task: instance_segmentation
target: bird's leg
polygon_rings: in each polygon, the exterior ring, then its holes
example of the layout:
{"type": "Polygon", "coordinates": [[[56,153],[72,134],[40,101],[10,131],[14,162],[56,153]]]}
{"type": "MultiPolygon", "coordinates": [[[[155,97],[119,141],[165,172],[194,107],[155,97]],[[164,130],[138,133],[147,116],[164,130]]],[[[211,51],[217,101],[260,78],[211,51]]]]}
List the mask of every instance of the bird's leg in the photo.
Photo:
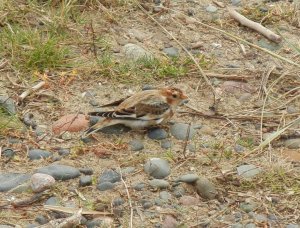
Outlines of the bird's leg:
{"type": "Polygon", "coordinates": [[[102,129],[102,128],[117,124],[117,123],[113,121],[110,119],[103,119],[101,120],[94,125],[90,127],[90,128],[83,132],[83,134],[81,136],[82,139],[84,139],[88,137],[90,135],[102,129]]]}

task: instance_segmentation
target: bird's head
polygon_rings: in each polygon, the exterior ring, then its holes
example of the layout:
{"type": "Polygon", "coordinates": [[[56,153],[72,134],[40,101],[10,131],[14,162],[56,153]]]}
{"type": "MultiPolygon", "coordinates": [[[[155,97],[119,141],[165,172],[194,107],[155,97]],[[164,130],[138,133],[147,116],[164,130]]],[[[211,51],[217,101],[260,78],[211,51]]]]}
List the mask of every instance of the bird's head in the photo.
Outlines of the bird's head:
{"type": "Polygon", "coordinates": [[[166,97],[167,103],[173,106],[176,106],[185,103],[187,103],[188,99],[188,96],[184,94],[185,93],[181,90],[177,88],[173,87],[167,87],[165,88],[161,89],[162,95],[166,97]]]}

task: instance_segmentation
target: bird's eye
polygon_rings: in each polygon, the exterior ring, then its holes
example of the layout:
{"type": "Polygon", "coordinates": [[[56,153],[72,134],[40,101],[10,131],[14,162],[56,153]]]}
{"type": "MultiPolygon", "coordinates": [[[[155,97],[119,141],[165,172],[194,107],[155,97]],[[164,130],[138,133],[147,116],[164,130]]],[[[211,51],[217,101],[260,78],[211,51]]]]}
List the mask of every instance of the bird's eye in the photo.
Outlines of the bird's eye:
{"type": "Polygon", "coordinates": [[[172,94],[173,99],[174,98],[177,98],[178,97],[177,94],[172,94]]]}

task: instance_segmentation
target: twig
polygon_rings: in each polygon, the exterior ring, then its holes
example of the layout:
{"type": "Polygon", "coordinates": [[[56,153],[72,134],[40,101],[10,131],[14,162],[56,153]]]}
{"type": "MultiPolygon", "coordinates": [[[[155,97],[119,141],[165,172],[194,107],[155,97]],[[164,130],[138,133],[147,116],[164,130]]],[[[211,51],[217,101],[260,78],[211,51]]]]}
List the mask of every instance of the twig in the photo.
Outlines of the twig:
{"type": "Polygon", "coordinates": [[[242,25],[252,29],[256,31],[264,36],[268,39],[274,42],[279,43],[283,40],[282,39],[281,37],[270,30],[266,28],[260,24],[252,21],[240,14],[232,8],[231,7],[227,7],[227,9],[231,17],[237,21],[242,25]]]}
{"type": "MultiPolygon", "coordinates": [[[[48,205],[44,205],[44,209],[47,210],[49,210],[61,212],[72,214],[76,212],[79,209],[77,208],[73,208],[58,206],[48,205]]],[[[82,212],[83,215],[100,215],[107,216],[112,215],[111,213],[107,212],[102,212],[98,211],[90,210],[83,209],[82,212]]]]}
{"type": "Polygon", "coordinates": [[[29,89],[25,91],[19,96],[19,100],[22,101],[29,95],[33,92],[37,91],[38,90],[43,87],[46,83],[47,82],[43,81],[41,82],[40,82],[34,86],[29,89]]]}
{"type": "Polygon", "coordinates": [[[93,22],[91,19],[90,26],[90,27],[92,35],[92,40],[93,50],[94,56],[97,60],[97,49],[95,43],[95,32],[93,26],[93,22]]]}
{"type": "Polygon", "coordinates": [[[130,218],[129,227],[132,228],[133,226],[133,210],[131,198],[129,192],[128,187],[126,183],[123,178],[122,171],[121,173],[121,169],[119,166],[119,171],[122,183],[124,184],[126,191],[128,199],[130,210],[130,218]]]}

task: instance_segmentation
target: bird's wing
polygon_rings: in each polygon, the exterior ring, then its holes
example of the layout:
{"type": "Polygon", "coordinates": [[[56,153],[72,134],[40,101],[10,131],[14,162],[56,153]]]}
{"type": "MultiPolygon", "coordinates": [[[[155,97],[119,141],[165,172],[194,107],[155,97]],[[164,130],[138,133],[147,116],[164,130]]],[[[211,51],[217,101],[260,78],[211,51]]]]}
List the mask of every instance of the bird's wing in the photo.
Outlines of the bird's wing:
{"type": "Polygon", "coordinates": [[[128,98],[130,97],[128,96],[125,98],[123,98],[121,99],[107,104],[99,106],[100,107],[105,107],[118,106],[119,105],[128,98]]]}

